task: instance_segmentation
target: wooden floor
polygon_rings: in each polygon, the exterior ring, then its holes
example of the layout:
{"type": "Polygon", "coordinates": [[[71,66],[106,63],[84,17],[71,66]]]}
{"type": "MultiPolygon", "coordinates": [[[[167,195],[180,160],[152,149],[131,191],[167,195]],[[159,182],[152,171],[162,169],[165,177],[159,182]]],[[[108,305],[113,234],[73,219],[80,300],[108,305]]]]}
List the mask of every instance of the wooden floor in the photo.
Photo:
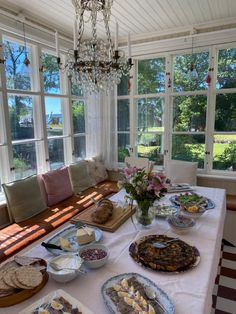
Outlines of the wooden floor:
{"type": "Polygon", "coordinates": [[[221,259],[220,259],[218,272],[213,293],[213,303],[212,310],[211,314],[236,314],[236,247],[226,245],[222,245],[221,259]]]}

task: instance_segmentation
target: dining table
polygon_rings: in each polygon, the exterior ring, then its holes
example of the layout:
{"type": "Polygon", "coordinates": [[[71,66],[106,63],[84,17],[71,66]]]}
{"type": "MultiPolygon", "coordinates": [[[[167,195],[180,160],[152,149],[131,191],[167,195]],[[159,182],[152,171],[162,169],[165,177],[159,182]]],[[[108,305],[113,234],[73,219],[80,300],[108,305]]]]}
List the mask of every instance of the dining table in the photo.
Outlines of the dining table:
{"type": "MultiPolygon", "coordinates": [[[[212,295],[220,257],[225,215],[226,213],[226,198],[224,189],[195,186],[193,191],[211,200],[215,204],[214,208],[206,210],[203,215],[196,220],[196,225],[186,233],[178,234],[172,229],[166,219],[157,217],[150,228],[143,228],[135,224],[135,219],[128,218],[114,233],[103,231],[100,243],[108,247],[109,251],[109,257],[107,262],[103,267],[96,269],[88,269],[86,275],[82,274],[72,281],[65,283],[59,283],[55,281],[50,277],[45,286],[36,294],[24,301],[12,306],[0,308],[0,314],[16,314],[28,307],[29,305],[42,298],[54,290],[61,289],[66,292],[89,308],[94,314],[106,314],[110,313],[105,303],[101,292],[101,288],[106,281],[116,275],[127,273],[137,273],[149,279],[165,292],[174,305],[175,314],[210,314],[212,306],[212,295]],[[138,239],[144,236],[154,234],[163,234],[169,237],[176,237],[197,248],[200,254],[200,262],[194,267],[184,272],[166,272],[156,271],[143,267],[139,264],[130,256],[129,249],[130,245],[138,239]]],[[[62,230],[70,225],[70,221],[63,225],[49,234],[35,242],[17,254],[32,257],[40,257],[48,262],[54,256],[51,251],[41,246],[42,241],[46,241],[62,230]]],[[[125,190],[123,189],[109,198],[114,202],[116,202],[122,207],[125,203],[125,190]]],[[[177,193],[167,193],[159,202],[162,204],[170,204],[170,197],[177,193]]]]}

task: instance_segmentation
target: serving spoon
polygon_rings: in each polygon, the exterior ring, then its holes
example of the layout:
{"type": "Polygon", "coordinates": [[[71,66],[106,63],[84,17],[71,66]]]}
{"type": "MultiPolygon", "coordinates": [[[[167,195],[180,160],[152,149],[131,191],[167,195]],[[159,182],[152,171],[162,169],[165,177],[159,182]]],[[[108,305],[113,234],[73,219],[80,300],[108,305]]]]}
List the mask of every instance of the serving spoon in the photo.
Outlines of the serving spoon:
{"type": "Polygon", "coordinates": [[[158,299],[156,292],[150,287],[149,286],[145,286],[144,288],[146,296],[148,297],[148,299],[153,301],[156,302],[162,311],[162,314],[168,314],[168,312],[165,308],[160,302],[158,299]]]}
{"type": "Polygon", "coordinates": [[[159,249],[166,248],[170,242],[171,243],[176,241],[180,238],[173,238],[173,239],[163,242],[159,242],[157,241],[151,244],[153,245],[151,246],[155,246],[154,247],[159,249]]]}

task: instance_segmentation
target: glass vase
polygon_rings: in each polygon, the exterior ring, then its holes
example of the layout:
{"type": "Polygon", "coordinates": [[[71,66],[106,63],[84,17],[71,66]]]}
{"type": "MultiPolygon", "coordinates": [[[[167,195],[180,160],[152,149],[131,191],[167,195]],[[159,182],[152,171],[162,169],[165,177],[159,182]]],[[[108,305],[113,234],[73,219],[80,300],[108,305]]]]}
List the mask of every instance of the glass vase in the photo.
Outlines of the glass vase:
{"type": "Polygon", "coordinates": [[[148,202],[138,202],[138,206],[136,210],[136,219],[138,224],[145,228],[150,228],[155,218],[155,213],[152,206],[153,205],[148,202]]]}

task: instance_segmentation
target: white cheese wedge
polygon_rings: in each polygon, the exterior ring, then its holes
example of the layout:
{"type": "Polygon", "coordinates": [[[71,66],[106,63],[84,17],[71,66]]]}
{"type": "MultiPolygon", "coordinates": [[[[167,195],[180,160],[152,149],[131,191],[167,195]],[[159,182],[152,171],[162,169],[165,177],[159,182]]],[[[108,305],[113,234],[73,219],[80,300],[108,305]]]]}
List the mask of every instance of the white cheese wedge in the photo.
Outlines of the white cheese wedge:
{"type": "Polygon", "coordinates": [[[77,230],[76,236],[78,244],[86,244],[95,241],[95,233],[94,229],[87,227],[83,228],[81,228],[77,230]]]}
{"type": "Polygon", "coordinates": [[[61,248],[67,250],[69,249],[70,251],[71,247],[70,242],[66,239],[62,237],[59,238],[61,248]]]}

